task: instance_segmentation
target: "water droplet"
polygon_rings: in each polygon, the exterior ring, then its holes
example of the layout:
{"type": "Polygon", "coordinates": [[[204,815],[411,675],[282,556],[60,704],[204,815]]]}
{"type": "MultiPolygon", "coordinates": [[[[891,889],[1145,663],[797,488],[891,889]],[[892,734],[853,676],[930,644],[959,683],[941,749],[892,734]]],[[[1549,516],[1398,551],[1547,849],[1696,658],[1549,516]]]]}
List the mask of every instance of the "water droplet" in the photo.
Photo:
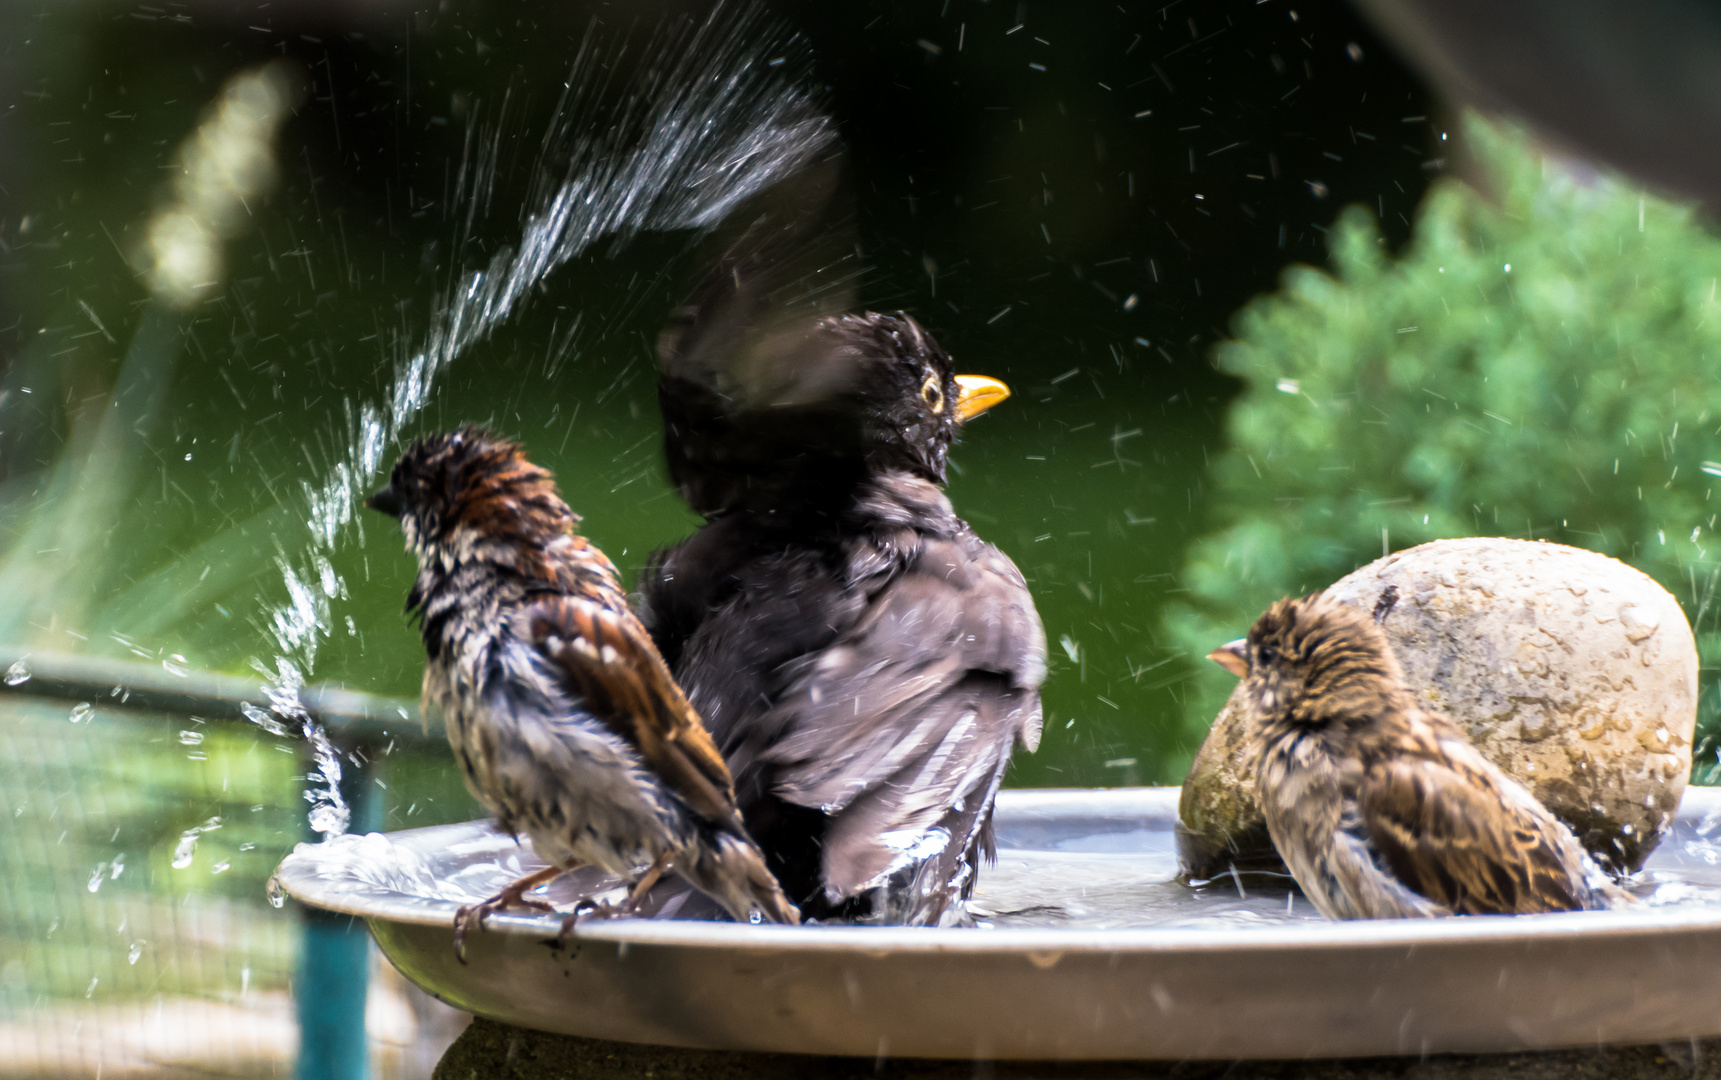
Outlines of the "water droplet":
{"type": "Polygon", "coordinates": [[[241,711],[245,718],[276,737],[285,737],[288,733],[286,728],[266,711],[248,702],[241,702],[241,711]]]}
{"type": "Polygon", "coordinates": [[[266,887],[266,895],[271,906],[278,909],[284,907],[285,894],[277,879],[272,876],[268,881],[266,887]]]}
{"type": "Polygon", "coordinates": [[[179,732],[179,740],[183,745],[194,746],[202,744],[205,737],[203,733],[193,730],[183,730],[179,732]]]}
{"type": "Polygon", "coordinates": [[[98,892],[106,877],[108,864],[104,862],[97,865],[89,879],[87,887],[89,892],[93,894],[98,892]]]}
{"type": "Polygon", "coordinates": [[[231,868],[231,862],[228,860],[222,860],[212,865],[211,872],[214,874],[219,874],[224,872],[231,868]]]}
{"type": "Polygon", "coordinates": [[[189,866],[194,859],[198,837],[200,833],[198,829],[191,829],[182,833],[173,854],[171,865],[174,869],[183,869],[189,866]]]}
{"type": "Polygon", "coordinates": [[[162,662],[163,669],[170,673],[183,678],[188,677],[189,671],[188,661],[182,654],[173,654],[162,662]]]}
{"type": "Polygon", "coordinates": [[[86,999],[91,998],[99,982],[99,977],[92,977],[86,991],[86,999]]]}
{"type": "Polygon", "coordinates": [[[125,868],[124,855],[114,857],[110,865],[110,871],[109,876],[110,880],[117,879],[123,872],[125,868]]]}
{"type": "Polygon", "coordinates": [[[143,949],[142,943],[134,941],[130,946],[128,952],[128,964],[135,966],[142,955],[143,949]]]}
{"type": "Polygon", "coordinates": [[[8,667],[4,675],[4,681],[6,685],[13,686],[21,685],[31,677],[31,670],[25,659],[21,658],[8,667]]]}
{"type": "Polygon", "coordinates": [[[92,704],[88,702],[82,702],[73,706],[68,718],[71,723],[80,723],[90,718],[94,710],[92,704]]]}
{"type": "Polygon", "coordinates": [[[757,910],[751,910],[749,914],[748,920],[751,925],[760,925],[763,921],[763,916],[761,912],[757,910]]]}

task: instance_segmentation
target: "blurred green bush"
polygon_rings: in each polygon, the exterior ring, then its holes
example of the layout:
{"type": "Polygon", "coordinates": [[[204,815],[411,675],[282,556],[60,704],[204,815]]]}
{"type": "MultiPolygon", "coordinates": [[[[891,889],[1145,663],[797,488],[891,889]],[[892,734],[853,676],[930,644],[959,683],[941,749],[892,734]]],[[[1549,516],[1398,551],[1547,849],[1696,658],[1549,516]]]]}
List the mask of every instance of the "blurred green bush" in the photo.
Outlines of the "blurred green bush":
{"type": "MultiPolygon", "coordinates": [[[[1550,155],[1519,130],[1470,116],[1463,127],[1487,194],[1449,178],[1431,190],[1406,250],[1389,258],[1370,213],[1352,206],[1330,232],[1333,273],[1294,266],[1277,291],[1241,310],[1216,363],[1246,384],[1227,421],[1228,448],[1213,464],[1210,530],[1186,551],[1182,594],[1164,610],[1164,626],[1191,658],[1238,636],[1273,599],[1319,588],[1385,553],[1439,538],[1486,534],[1552,540],[1612,555],[1646,572],[1678,596],[1695,629],[1704,667],[1695,778],[1714,779],[1720,703],[1714,674],[1721,641],[1714,602],[1721,567],[1715,489],[1721,482],[1721,243],[1685,209],[1550,155]]],[[[1184,707],[1185,734],[1204,731],[1235,681],[1215,668],[1200,673],[1184,707]]]]}

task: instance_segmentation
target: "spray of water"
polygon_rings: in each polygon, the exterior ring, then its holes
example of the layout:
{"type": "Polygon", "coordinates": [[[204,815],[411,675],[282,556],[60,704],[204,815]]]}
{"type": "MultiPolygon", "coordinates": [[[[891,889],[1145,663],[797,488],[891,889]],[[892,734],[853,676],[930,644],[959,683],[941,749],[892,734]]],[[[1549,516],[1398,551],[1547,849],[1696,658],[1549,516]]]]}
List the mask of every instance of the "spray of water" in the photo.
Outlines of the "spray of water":
{"type": "MultiPolygon", "coordinates": [[[[321,790],[310,791],[312,828],[330,837],[345,832],[350,814],[338,790],[342,766],[332,744],[300,704],[299,691],[333,622],[332,607],[347,591],[330,560],[388,452],[428,403],[440,375],[460,356],[522,310],[535,285],[603,240],[617,248],[642,232],[710,229],[740,202],[813,160],[834,142],[835,132],[810,89],[810,54],[803,43],[756,7],[719,6],[704,22],[661,30],[632,69],[638,72],[630,84],[617,87],[612,72],[626,44],[593,27],[577,52],[553,121],[544,136],[519,244],[496,252],[487,265],[459,276],[436,306],[422,348],[398,365],[385,400],[347,405],[343,455],[320,482],[304,484],[308,543],[299,558],[277,558],[287,598],[273,606],[267,622],[277,650],[274,669],[264,668],[271,713],[299,730],[312,746],[321,790]]],[[[496,159],[494,139],[470,137],[457,188],[467,203],[466,229],[489,200],[496,159]]]]}

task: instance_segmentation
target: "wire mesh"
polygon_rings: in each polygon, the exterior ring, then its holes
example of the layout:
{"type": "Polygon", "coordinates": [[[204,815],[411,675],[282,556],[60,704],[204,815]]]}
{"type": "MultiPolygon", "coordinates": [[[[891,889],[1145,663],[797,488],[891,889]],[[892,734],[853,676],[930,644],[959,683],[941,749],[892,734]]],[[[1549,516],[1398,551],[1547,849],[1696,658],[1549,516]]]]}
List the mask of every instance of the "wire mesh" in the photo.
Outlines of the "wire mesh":
{"type": "MultiPolygon", "coordinates": [[[[271,906],[264,886],[275,864],[303,830],[302,765],[295,745],[234,725],[185,716],[131,713],[101,704],[12,697],[0,701],[0,785],[0,887],[7,918],[0,920],[0,1077],[279,1076],[291,1074],[300,1045],[291,987],[301,948],[300,912],[271,906]]],[[[379,1080],[427,1076],[441,1050],[464,1023],[464,1016],[424,996],[376,958],[366,1012],[372,1074],[379,1080]]]]}

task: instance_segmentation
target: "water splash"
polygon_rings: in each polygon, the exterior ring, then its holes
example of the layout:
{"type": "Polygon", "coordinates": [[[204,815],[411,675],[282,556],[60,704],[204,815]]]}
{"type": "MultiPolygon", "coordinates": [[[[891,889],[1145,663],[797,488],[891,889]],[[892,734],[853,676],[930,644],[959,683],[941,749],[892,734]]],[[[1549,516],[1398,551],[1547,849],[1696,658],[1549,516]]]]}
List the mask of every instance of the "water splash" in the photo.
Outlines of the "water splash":
{"type": "Polygon", "coordinates": [[[270,714],[295,724],[313,754],[314,770],[308,777],[304,798],[312,805],[307,817],[313,831],[332,837],[342,835],[350,822],[350,811],[340,790],[343,772],[339,754],[326,732],[311,716],[301,702],[300,692],[304,684],[304,674],[285,657],[279,657],[273,672],[259,664],[259,669],[270,681],[262,688],[269,701],[269,712],[242,703],[247,718],[268,729],[270,723],[284,735],[285,729],[271,719],[270,714]]]}
{"type": "Polygon", "coordinates": [[[248,720],[262,728],[269,733],[278,737],[286,737],[289,733],[287,729],[266,711],[248,702],[241,702],[241,713],[248,720]]]}
{"type": "Polygon", "coordinates": [[[93,894],[98,892],[102,884],[108,880],[116,880],[123,872],[125,868],[123,853],[110,861],[105,861],[97,864],[88,880],[87,887],[88,891],[93,894]]]}
{"type": "MultiPolygon", "coordinates": [[[[613,252],[642,232],[711,229],[742,201],[810,162],[835,142],[835,130],[811,88],[811,55],[806,45],[756,4],[720,5],[705,19],[658,31],[628,83],[617,88],[613,70],[628,44],[593,25],[577,52],[553,121],[544,136],[518,247],[501,249],[483,269],[466,271],[436,304],[422,349],[399,364],[383,401],[347,404],[341,438],[345,453],[320,482],[303,484],[309,538],[302,557],[276,559],[287,598],[272,608],[266,622],[279,654],[268,692],[274,716],[300,727],[313,749],[323,790],[307,792],[313,829],[333,837],[344,832],[350,816],[339,792],[340,762],[328,738],[298,704],[298,688],[315,666],[319,644],[331,633],[333,603],[346,598],[346,586],[330,561],[388,451],[428,404],[439,377],[457,358],[523,309],[532,289],[559,267],[607,239],[613,252]]],[[[458,194],[467,201],[466,232],[489,201],[495,166],[494,142],[473,131],[460,172],[458,194]]],[[[245,716],[270,731],[259,710],[247,706],[245,716]]]]}
{"type": "Polygon", "coordinates": [[[21,658],[8,667],[4,674],[4,682],[9,686],[16,686],[28,681],[31,677],[31,670],[26,660],[21,658]]]}
{"type": "Polygon", "coordinates": [[[190,866],[194,858],[198,839],[204,833],[219,829],[223,821],[218,815],[209,819],[201,825],[194,827],[183,832],[176,846],[171,862],[172,869],[184,869],[190,866]]]}

